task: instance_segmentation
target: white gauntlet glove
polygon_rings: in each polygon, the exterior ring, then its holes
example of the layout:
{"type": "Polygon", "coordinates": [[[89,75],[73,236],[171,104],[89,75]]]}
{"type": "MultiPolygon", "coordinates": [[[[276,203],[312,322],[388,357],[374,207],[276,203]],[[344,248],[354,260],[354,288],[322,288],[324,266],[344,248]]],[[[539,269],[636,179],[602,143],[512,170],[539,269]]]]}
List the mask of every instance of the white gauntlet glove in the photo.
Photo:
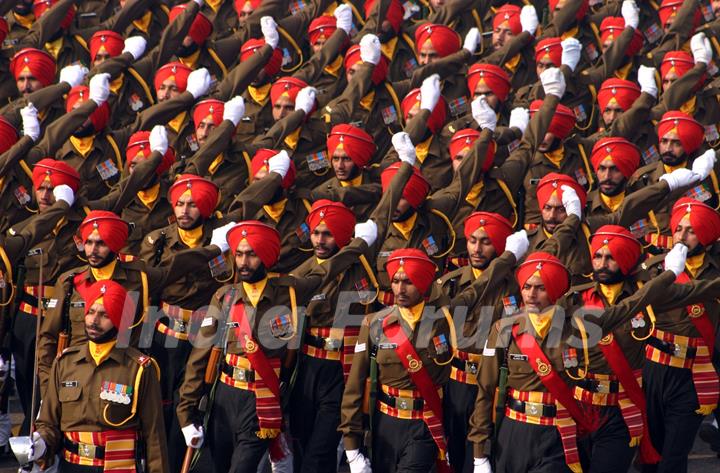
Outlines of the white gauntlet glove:
{"type": "Polygon", "coordinates": [[[149,136],[149,144],[151,151],[156,151],[163,155],[167,152],[168,148],[168,141],[167,132],[165,126],[161,125],[155,125],[152,129],[149,136]]]}
{"type": "Polygon", "coordinates": [[[391,142],[393,146],[398,154],[400,160],[414,166],[416,160],[416,150],[407,132],[398,132],[392,136],[391,142]]]}
{"type": "Polygon", "coordinates": [[[70,206],[72,206],[75,200],[74,193],[71,187],[65,184],[61,184],[53,188],[53,194],[56,200],[56,201],[61,200],[65,202],[70,206]]]}
{"type": "Polygon", "coordinates": [[[677,243],[665,257],[665,269],[673,272],[677,276],[684,272],[688,248],[683,243],[677,243]]]}
{"type": "Polygon", "coordinates": [[[287,151],[283,150],[268,159],[268,172],[273,172],[278,174],[284,179],[290,167],[291,161],[287,151]]]}
{"type": "Polygon", "coordinates": [[[336,28],[341,29],[346,32],[345,33],[349,35],[352,29],[353,25],[353,17],[352,10],[350,6],[346,4],[342,4],[336,8],[333,14],[336,19],[336,28]]]}
{"type": "Polygon", "coordinates": [[[106,73],[100,73],[102,74],[97,74],[90,79],[89,86],[89,98],[95,102],[99,107],[108,100],[110,91],[109,82],[110,74],[106,73]]]}
{"type": "Polygon", "coordinates": [[[493,131],[495,130],[497,121],[497,116],[495,111],[490,107],[485,96],[482,95],[471,102],[471,109],[472,115],[478,125],[483,129],[487,128],[493,131]]]}
{"type": "Polygon", "coordinates": [[[370,219],[365,222],[356,224],[354,232],[356,237],[361,238],[366,242],[368,246],[372,246],[377,238],[377,224],[372,220],[370,219]]]}
{"type": "Polygon", "coordinates": [[[713,53],[710,42],[704,33],[698,33],[693,35],[690,42],[690,46],[695,64],[701,63],[708,64],[712,58],[713,53]]]}
{"type": "Polygon", "coordinates": [[[212,83],[212,78],[209,72],[206,68],[200,68],[200,69],[193,71],[188,75],[187,82],[186,91],[191,93],[195,99],[196,99],[206,94],[212,83]]]}
{"type": "Polygon", "coordinates": [[[674,170],[670,173],[664,174],[658,179],[666,182],[671,192],[677,189],[691,184],[697,181],[700,181],[700,176],[692,171],[684,168],[674,170]]]}
{"type": "Polygon", "coordinates": [[[346,454],[351,473],[372,473],[371,465],[368,459],[358,450],[346,450],[346,454]]]}
{"type": "Polygon", "coordinates": [[[204,441],[204,434],[202,426],[197,426],[193,424],[189,424],[181,429],[184,436],[187,447],[197,449],[201,448],[204,441]]]}
{"type": "Polygon", "coordinates": [[[223,111],[223,120],[230,120],[236,127],[245,113],[245,109],[244,98],[241,96],[236,96],[231,99],[225,103],[223,111]]]}
{"type": "Polygon", "coordinates": [[[278,47],[279,41],[279,34],[277,29],[278,27],[274,19],[270,16],[263,16],[260,21],[261,30],[263,34],[264,38],[266,44],[271,46],[274,50],[278,47]]]}
{"type": "Polygon", "coordinates": [[[88,73],[88,69],[81,65],[77,64],[73,64],[65,67],[60,70],[59,82],[64,82],[70,85],[71,88],[82,84],[85,78],[88,73]]]}
{"type": "Polygon", "coordinates": [[[295,104],[295,110],[303,110],[306,115],[309,115],[312,111],[315,105],[317,90],[313,87],[308,86],[304,88],[299,91],[296,97],[295,104]]]}
{"type": "Polygon", "coordinates": [[[360,41],[360,55],[362,61],[376,65],[379,63],[381,56],[381,45],[377,36],[370,34],[366,34],[360,41]]]}
{"type": "Polygon", "coordinates": [[[562,50],[561,61],[563,65],[567,65],[574,72],[576,68],[581,56],[582,47],[580,42],[574,38],[567,38],[561,42],[562,50]]]}
{"type": "Polygon", "coordinates": [[[20,114],[22,119],[23,135],[28,136],[36,143],[41,133],[37,110],[32,103],[27,103],[29,104],[20,110],[20,114]]]}
{"type": "Polygon", "coordinates": [[[506,251],[510,251],[515,255],[516,261],[520,261],[527,251],[529,247],[529,242],[526,230],[521,230],[508,236],[506,240],[505,247],[506,251]]]}
{"type": "Polygon", "coordinates": [[[712,149],[706,151],[700,156],[696,158],[693,162],[692,167],[692,172],[698,175],[701,181],[706,179],[710,174],[714,168],[717,160],[716,156],[716,152],[712,149]]]}
{"type": "Polygon", "coordinates": [[[546,95],[551,94],[559,98],[563,97],[566,87],[565,79],[559,68],[548,68],[540,74],[540,80],[546,95]]]}
{"type": "Polygon", "coordinates": [[[441,95],[439,74],[433,74],[424,80],[420,88],[420,108],[432,112],[437,104],[441,95]]]}
{"type": "Polygon", "coordinates": [[[656,72],[655,68],[640,65],[638,71],[637,75],[639,84],[642,92],[648,93],[654,97],[657,97],[658,92],[657,85],[655,78],[655,74],[656,72]]]}
{"type": "Polygon", "coordinates": [[[574,215],[581,219],[582,217],[582,208],[581,201],[575,190],[571,187],[566,185],[561,185],[562,197],[562,203],[568,215],[574,215]]]}
{"type": "Polygon", "coordinates": [[[463,48],[467,50],[472,54],[476,53],[477,48],[480,43],[481,37],[478,28],[474,27],[468,31],[465,37],[464,41],[463,48]]]}
{"type": "Polygon", "coordinates": [[[141,36],[133,36],[125,39],[124,43],[124,47],[122,53],[128,52],[132,55],[134,60],[138,60],[142,56],[145,51],[147,44],[147,40],[141,36]]]}
{"type": "Polygon", "coordinates": [[[526,5],[521,9],[520,16],[520,20],[522,31],[527,32],[534,36],[539,24],[539,20],[534,5],[526,5]]]}
{"type": "Polygon", "coordinates": [[[520,129],[523,135],[527,128],[530,118],[528,109],[520,107],[518,107],[511,110],[509,121],[509,127],[514,127],[520,129]]]}
{"type": "Polygon", "coordinates": [[[621,14],[625,22],[625,27],[631,27],[634,29],[638,29],[639,20],[639,16],[640,10],[634,0],[624,0],[621,7],[621,14]]]}

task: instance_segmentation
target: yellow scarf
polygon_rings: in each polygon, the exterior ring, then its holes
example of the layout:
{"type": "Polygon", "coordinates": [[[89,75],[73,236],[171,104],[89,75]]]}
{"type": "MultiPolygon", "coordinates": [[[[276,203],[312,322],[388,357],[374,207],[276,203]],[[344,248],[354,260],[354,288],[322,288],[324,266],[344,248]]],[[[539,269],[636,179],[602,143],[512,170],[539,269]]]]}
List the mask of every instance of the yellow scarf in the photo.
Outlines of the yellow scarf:
{"type": "Polygon", "coordinates": [[[111,279],[113,273],[117,262],[117,260],[113,260],[108,264],[102,267],[96,268],[91,267],[91,272],[96,281],[107,280],[111,279]]]}
{"type": "Polygon", "coordinates": [[[623,283],[622,282],[614,284],[608,285],[604,284],[600,284],[600,289],[603,295],[610,305],[613,305],[622,291],[623,283]]]}
{"type": "Polygon", "coordinates": [[[74,136],[70,136],[70,141],[74,149],[84,158],[86,158],[93,148],[94,144],[94,135],[91,136],[80,138],[74,136]]]}
{"type": "Polygon", "coordinates": [[[107,359],[110,353],[116,344],[116,340],[111,340],[111,341],[99,344],[92,341],[88,341],[90,354],[98,367],[103,361],[107,359]]]}
{"type": "Polygon", "coordinates": [[[184,244],[190,248],[196,248],[200,246],[202,241],[203,235],[203,229],[202,225],[197,227],[189,230],[178,228],[178,233],[181,240],[184,244]]]}
{"type": "Polygon", "coordinates": [[[256,308],[260,298],[266,286],[267,282],[267,277],[255,283],[251,283],[243,282],[243,288],[251,303],[256,308]]]}
{"type": "Polygon", "coordinates": [[[513,73],[515,72],[520,62],[521,58],[521,54],[516,54],[515,56],[511,58],[502,65],[505,67],[513,73]]]}
{"type": "Polygon", "coordinates": [[[181,128],[184,123],[187,116],[187,112],[181,112],[168,122],[168,124],[175,133],[179,133],[181,128]]]}
{"type": "Polygon", "coordinates": [[[618,209],[624,200],[625,192],[623,192],[615,196],[608,196],[602,193],[599,194],[602,202],[609,209],[614,212],[618,209]]]}
{"type": "Polygon", "coordinates": [[[287,202],[287,198],[273,204],[268,205],[264,205],[263,208],[268,215],[276,222],[279,222],[284,212],[287,202]]]}
{"type": "Polygon", "coordinates": [[[663,165],[663,166],[665,173],[670,173],[677,169],[687,168],[687,161],[684,161],[676,166],[671,166],[664,164],[663,165]]]}
{"type": "Polygon", "coordinates": [[[224,158],[224,153],[219,153],[210,165],[208,169],[208,172],[212,175],[216,172],[218,168],[222,163],[224,158]]]}
{"type": "Polygon", "coordinates": [[[158,183],[153,186],[147,189],[142,190],[138,191],[137,195],[140,200],[147,208],[151,209],[156,201],[158,197],[160,188],[160,184],[158,183]]]}
{"type": "Polygon", "coordinates": [[[253,101],[263,106],[267,100],[272,84],[269,83],[259,87],[248,86],[248,92],[253,101]]]}
{"type": "Polygon", "coordinates": [[[357,177],[350,180],[343,181],[339,181],[341,186],[344,187],[356,187],[361,185],[362,183],[362,174],[361,174],[357,176],[357,177]]]}
{"type": "Polygon", "coordinates": [[[554,308],[550,310],[540,314],[534,313],[528,313],[529,319],[534,328],[536,332],[541,338],[545,338],[546,335],[551,325],[552,320],[554,312],[554,308]]]}
{"type": "Polygon", "coordinates": [[[701,254],[693,256],[687,257],[685,265],[688,271],[694,279],[696,277],[698,272],[700,268],[704,262],[705,253],[701,253],[701,254]]]}
{"type": "Polygon", "coordinates": [[[109,84],[110,89],[114,94],[118,95],[118,91],[120,90],[123,85],[124,80],[124,76],[125,75],[121,74],[109,84]]]}
{"type": "Polygon", "coordinates": [[[478,279],[483,273],[483,270],[481,269],[477,269],[473,267],[471,267],[474,279],[478,279]]]}
{"type": "Polygon", "coordinates": [[[45,43],[45,49],[56,61],[63,46],[64,37],[62,36],[56,40],[49,42],[45,43]]]}
{"type": "Polygon", "coordinates": [[[149,10],[144,13],[142,17],[133,21],[133,25],[141,31],[145,33],[148,33],[150,23],[152,18],[152,14],[150,10],[149,10]]]}
{"type": "Polygon", "coordinates": [[[360,106],[367,111],[371,111],[374,101],[375,95],[375,91],[371,91],[360,100],[360,106]]]}
{"type": "Polygon", "coordinates": [[[469,191],[465,199],[468,203],[475,207],[479,204],[480,197],[482,192],[484,188],[484,181],[480,179],[480,181],[473,185],[469,191]]]}
{"type": "Polygon", "coordinates": [[[197,50],[189,56],[185,57],[178,57],[179,61],[180,62],[184,65],[190,67],[191,69],[195,69],[195,66],[198,60],[200,54],[200,50],[197,50]]]}
{"type": "Polygon", "coordinates": [[[339,77],[339,72],[343,65],[344,58],[342,56],[338,56],[331,64],[327,65],[324,69],[325,72],[334,77],[339,77]]]}
{"type": "Polygon", "coordinates": [[[402,235],[405,240],[409,240],[410,237],[415,225],[417,218],[417,213],[413,213],[411,217],[404,221],[400,222],[393,222],[393,226],[399,231],[400,231],[402,235]]]}
{"type": "Polygon", "coordinates": [[[297,129],[285,137],[284,142],[287,146],[293,150],[295,150],[298,144],[300,132],[301,132],[302,127],[298,127],[297,129]]]}
{"type": "Polygon", "coordinates": [[[211,7],[211,9],[215,12],[217,12],[224,0],[206,0],[206,4],[211,7]]]}
{"type": "Polygon", "coordinates": [[[411,329],[414,329],[416,324],[420,321],[425,305],[424,301],[412,307],[408,308],[398,307],[401,316],[404,321],[409,325],[411,329]]]}
{"type": "Polygon", "coordinates": [[[433,136],[430,136],[427,140],[415,146],[417,160],[422,164],[427,157],[429,152],[429,148],[432,142],[433,136]]]}
{"type": "Polygon", "coordinates": [[[557,150],[545,153],[544,155],[555,167],[559,169],[562,161],[564,157],[564,145],[561,145],[557,150]]]}
{"type": "Polygon", "coordinates": [[[578,33],[579,32],[579,28],[577,25],[572,28],[561,35],[562,40],[575,37],[578,33]]]}
{"type": "Polygon", "coordinates": [[[614,74],[617,78],[626,80],[630,72],[633,65],[633,61],[629,61],[625,66],[621,66],[620,68],[616,70],[614,74]]]}
{"type": "Polygon", "coordinates": [[[30,29],[35,21],[35,17],[33,13],[23,16],[13,12],[13,15],[17,23],[21,26],[26,29],[30,29]]]}
{"type": "Polygon", "coordinates": [[[687,101],[680,107],[680,111],[692,116],[694,114],[696,106],[697,96],[693,96],[692,98],[687,101]]]}
{"type": "Polygon", "coordinates": [[[381,50],[383,55],[390,61],[392,61],[396,48],[398,40],[398,37],[394,37],[387,42],[381,44],[381,50]]]}

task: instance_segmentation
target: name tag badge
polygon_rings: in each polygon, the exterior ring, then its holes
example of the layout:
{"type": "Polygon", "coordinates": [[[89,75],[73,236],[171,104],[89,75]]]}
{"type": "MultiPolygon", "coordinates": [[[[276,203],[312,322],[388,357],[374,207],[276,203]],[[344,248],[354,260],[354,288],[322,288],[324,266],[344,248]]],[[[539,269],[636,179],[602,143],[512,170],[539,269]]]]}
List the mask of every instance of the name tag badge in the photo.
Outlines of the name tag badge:
{"type": "Polygon", "coordinates": [[[74,388],[79,386],[79,385],[78,381],[74,380],[69,380],[67,381],[61,381],[61,387],[66,388],[74,388]]]}
{"type": "Polygon", "coordinates": [[[311,300],[312,301],[321,301],[326,300],[326,295],[323,293],[319,294],[317,294],[312,297],[311,300]]]}
{"type": "Polygon", "coordinates": [[[73,308],[83,308],[83,310],[85,306],[85,302],[83,301],[75,301],[70,303],[70,307],[73,308]]]}
{"type": "Polygon", "coordinates": [[[513,361],[528,361],[528,359],[527,355],[519,354],[509,354],[509,359],[513,361]]]}
{"type": "Polygon", "coordinates": [[[388,342],[382,342],[384,343],[379,343],[378,346],[379,349],[391,349],[393,350],[397,348],[397,344],[388,342]]]}

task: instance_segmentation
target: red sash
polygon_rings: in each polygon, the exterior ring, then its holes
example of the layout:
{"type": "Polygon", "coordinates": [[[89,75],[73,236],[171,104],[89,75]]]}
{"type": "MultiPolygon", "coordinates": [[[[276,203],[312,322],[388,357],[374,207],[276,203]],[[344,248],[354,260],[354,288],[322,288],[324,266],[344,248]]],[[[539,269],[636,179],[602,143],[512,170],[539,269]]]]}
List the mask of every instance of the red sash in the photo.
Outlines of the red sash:
{"type": "MultiPolygon", "coordinates": [[[[632,404],[640,411],[642,423],[642,434],[639,451],[641,462],[645,464],[656,464],[662,459],[653,446],[648,429],[646,402],[642,389],[638,383],[631,367],[615,338],[611,334],[599,342],[599,346],[608,364],[615,374],[632,404]]],[[[588,289],[583,294],[583,299],[585,306],[606,309],[604,304],[594,289],[588,289]]],[[[620,409],[627,426],[630,431],[634,413],[621,405],[620,409]]]]}
{"type": "Polygon", "coordinates": [[[397,346],[396,353],[409,375],[413,383],[420,393],[424,401],[424,413],[423,418],[440,452],[440,457],[436,463],[439,473],[447,473],[452,471],[447,459],[447,449],[442,422],[443,416],[442,403],[436,387],[426,370],[423,368],[421,359],[415,350],[399,322],[390,325],[387,317],[383,322],[383,333],[391,342],[397,346]]]}
{"type": "MultiPolygon", "coordinates": [[[[715,339],[715,330],[707,314],[704,304],[700,303],[687,306],[686,309],[690,320],[703,339],[711,355],[714,351],[715,339]]],[[[691,278],[684,272],[678,275],[675,282],[679,284],[687,284],[691,282],[691,278]]]]}

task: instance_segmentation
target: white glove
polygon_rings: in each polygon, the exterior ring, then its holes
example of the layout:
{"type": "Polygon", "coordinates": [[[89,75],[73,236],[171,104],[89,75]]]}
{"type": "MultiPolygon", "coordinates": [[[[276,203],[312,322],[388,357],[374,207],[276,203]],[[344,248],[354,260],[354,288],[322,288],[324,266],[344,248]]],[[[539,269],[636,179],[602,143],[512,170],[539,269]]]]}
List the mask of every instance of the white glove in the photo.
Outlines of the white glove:
{"type": "Polygon", "coordinates": [[[562,203],[568,215],[574,215],[581,219],[582,217],[582,210],[581,201],[576,192],[572,187],[565,185],[561,185],[562,195],[562,203]]]}
{"type": "Polygon", "coordinates": [[[362,61],[376,65],[379,63],[381,56],[381,45],[378,37],[371,34],[366,34],[360,41],[360,55],[362,61]]]}
{"type": "Polygon", "coordinates": [[[539,20],[534,6],[530,5],[526,5],[521,9],[520,16],[520,21],[522,30],[534,35],[536,31],[539,24],[539,20]]]}
{"type": "Polygon", "coordinates": [[[640,65],[637,73],[638,82],[641,88],[641,92],[645,92],[653,96],[653,97],[657,97],[658,90],[657,85],[655,78],[656,71],[655,68],[642,65],[640,65]]]}
{"type": "Polygon", "coordinates": [[[710,149],[694,160],[692,166],[692,172],[697,175],[698,175],[701,181],[706,179],[714,168],[717,159],[716,157],[716,153],[714,150],[710,149]]]}
{"type": "Polygon", "coordinates": [[[514,127],[520,129],[523,135],[528,125],[530,117],[528,109],[520,107],[518,107],[511,110],[509,121],[509,127],[514,127]]]}
{"type": "Polygon", "coordinates": [[[688,248],[683,243],[677,243],[668,253],[665,258],[665,269],[673,272],[677,276],[684,272],[688,248]]]}
{"type": "Polygon", "coordinates": [[[352,10],[350,6],[346,4],[342,4],[336,8],[333,14],[336,19],[336,27],[345,31],[349,35],[352,29],[353,25],[353,17],[352,10]]]}
{"type": "Polygon", "coordinates": [[[492,473],[491,465],[488,458],[474,458],[473,469],[473,473],[492,473]]]}
{"type": "Polygon", "coordinates": [[[294,457],[292,453],[286,455],[281,459],[276,461],[270,458],[271,470],[272,473],[293,473],[293,467],[294,457]]]}
{"type": "Polygon", "coordinates": [[[260,21],[261,30],[266,44],[271,46],[274,49],[278,47],[279,41],[279,34],[277,29],[277,25],[274,19],[270,16],[263,16],[260,21]]]}
{"type": "Polygon", "coordinates": [[[206,68],[200,68],[200,69],[193,71],[188,75],[187,82],[186,91],[190,92],[193,96],[196,99],[205,94],[206,94],[212,83],[212,79],[209,72],[206,68]]]}
{"type": "Polygon", "coordinates": [[[398,154],[400,160],[414,166],[416,160],[416,150],[407,132],[398,132],[392,136],[391,142],[393,146],[398,154]]]}
{"type": "Polygon", "coordinates": [[[109,84],[110,74],[106,73],[100,73],[102,74],[97,74],[90,79],[89,84],[89,93],[90,99],[94,101],[99,106],[106,102],[109,96],[110,90],[109,84]]]}
{"type": "Polygon", "coordinates": [[[529,247],[529,242],[526,230],[521,230],[508,236],[506,240],[505,247],[506,250],[512,252],[515,256],[517,262],[524,256],[527,251],[529,247]]]}
{"type": "Polygon", "coordinates": [[[567,65],[574,72],[576,68],[581,56],[582,47],[580,42],[574,38],[567,38],[561,42],[562,50],[561,61],[563,65],[567,65]]]}
{"type": "Polygon", "coordinates": [[[640,10],[634,0],[624,0],[621,7],[621,14],[625,22],[625,27],[632,27],[633,29],[637,29],[639,22],[639,16],[640,10]]]}
{"type": "Polygon", "coordinates": [[[223,113],[223,120],[231,120],[236,127],[240,120],[245,114],[245,107],[244,98],[241,96],[236,96],[225,103],[223,113]]]}
{"type": "Polygon", "coordinates": [[[38,111],[32,103],[29,103],[19,111],[22,119],[23,135],[30,136],[33,141],[36,142],[40,135],[40,124],[38,118],[38,111]]]}
{"type": "Polygon", "coordinates": [[[698,33],[693,35],[690,42],[690,46],[695,64],[702,63],[708,65],[713,55],[713,53],[710,42],[704,33],[698,33]]]}
{"type": "Polygon", "coordinates": [[[32,444],[28,456],[28,461],[32,462],[41,458],[42,458],[46,451],[46,444],[44,440],[38,432],[33,432],[32,437],[32,444]]]}
{"type": "Polygon", "coordinates": [[[0,358],[0,381],[5,381],[8,377],[10,370],[10,362],[6,362],[1,356],[0,358]]]}
{"type": "Polygon", "coordinates": [[[314,107],[316,102],[317,89],[313,87],[309,86],[300,90],[297,95],[295,101],[295,110],[303,110],[306,115],[310,114],[314,107]]]}
{"type": "Polygon", "coordinates": [[[161,125],[155,125],[152,129],[150,133],[149,139],[149,143],[151,151],[156,151],[163,155],[167,152],[168,148],[168,141],[167,132],[165,126],[161,125]]]}
{"type": "Polygon", "coordinates": [[[562,98],[566,88],[565,78],[559,68],[553,68],[555,67],[547,69],[540,74],[540,80],[546,95],[551,94],[559,98],[562,98]]]}
{"type": "Polygon", "coordinates": [[[70,206],[74,205],[75,197],[74,192],[71,187],[65,184],[61,184],[53,188],[53,194],[56,200],[56,201],[61,200],[66,202],[70,206]]]}
{"type": "Polygon", "coordinates": [[[659,180],[665,181],[668,185],[671,192],[677,189],[691,184],[700,180],[700,176],[692,171],[684,168],[674,170],[670,173],[667,173],[661,176],[659,180]]]}
{"type": "Polygon", "coordinates": [[[465,37],[464,41],[463,48],[467,50],[472,54],[475,53],[480,42],[481,36],[480,38],[480,33],[477,27],[472,27],[468,32],[465,37]]]}
{"type": "Polygon", "coordinates": [[[432,74],[424,80],[420,88],[420,108],[427,110],[432,112],[437,104],[441,95],[440,86],[440,79],[438,74],[432,74]]]}
{"type": "Polygon", "coordinates": [[[356,450],[346,450],[346,454],[351,473],[372,473],[371,465],[369,461],[359,450],[355,449],[356,450]]]}
{"type": "Polygon", "coordinates": [[[82,84],[85,78],[88,73],[88,69],[81,65],[77,64],[73,64],[65,67],[60,70],[59,82],[64,82],[70,85],[70,87],[74,87],[82,84]]]}
{"type": "Polygon", "coordinates": [[[493,131],[495,130],[497,121],[497,116],[495,111],[489,105],[485,96],[482,95],[471,102],[471,109],[473,117],[479,126],[483,129],[487,128],[493,131]]]}
{"type": "MultiPolygon", "coordinates": [[[[237,224],[234,222],[230,222],[230,223],[214,229],[211,235],[210,245],[214,245],[218,247],[221,251],[223,253],[229,250],[229,245],[227,239],[227,233],[237,224]]],[[[185,429],[191,426],[187,426],[183,428],[183,432],[185,435],[185,429]]],[[[186,436],[186,444],[187,442],[187,434],[186,436]]]]}
{"type": "Polygon", "coordinates": [[[373,245],[377,238],[377,226],[374,221],[370,219],[363,223],[357,223],[355,226],[355,237],[362,238],[367,244],[369,246],[373,245]]]}
{"type": "Polygon", "coordinates": [[[142,56],[145,51],[147,44],[147,40],[141,36],[133,36],[125,39],[124,43],[124,47],[122,53],[129,52],[133,56],[134,60],[138,60],[142,56]]]}
{"type": "Polygon", "coordinates": [[[285,150],[280,151],[280,152],[268,159],[268,172],[274,172],[278,174],[283,178],[285,177],[289,169],[291,162],[291,160],[288,154],[285,150]]]}
{"type": "MultiPolygon", "coordinates": [[[[197,426],[193,424],[189,424],[181,429],[184,436],[187,447],[198,449],[202,446],[204,439],[204,434],[202,426],[197,426]]],[[[214,232],[213,235],[214,238],[214,232]]]]}
{"type": "Polygon", "coordinates": [[[193,0],[201,9],[204,4],[204,0],[193,0]]]}

